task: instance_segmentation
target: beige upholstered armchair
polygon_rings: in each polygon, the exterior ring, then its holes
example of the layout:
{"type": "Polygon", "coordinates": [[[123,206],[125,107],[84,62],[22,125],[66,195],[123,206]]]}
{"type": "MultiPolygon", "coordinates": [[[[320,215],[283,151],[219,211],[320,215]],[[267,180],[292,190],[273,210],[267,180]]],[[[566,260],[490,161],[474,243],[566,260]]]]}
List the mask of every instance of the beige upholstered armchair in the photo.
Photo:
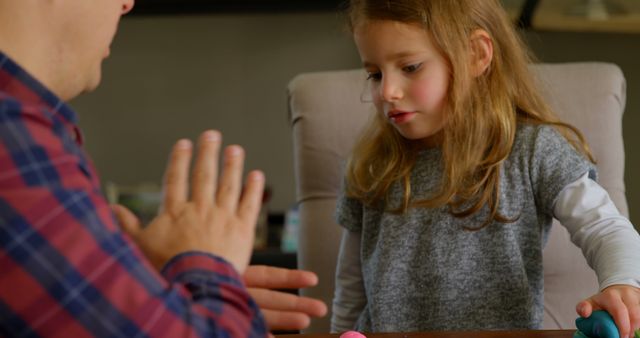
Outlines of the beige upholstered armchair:
{"type": "MultiPolygon", "coordinates": [[[[363,70],[341,71],[300,74],[289,83],[289,112],[293,132],[295,172],[300,213],[299,250],[298,256],[299,268],[315,271],[321,277],[319,286],[303,291],[303,294],[322,299],[330,306],[333,295],[335,266],[342,229],[334,222],[334,209],[339,187],[342,181],[342,166],[359,131],[372,112],[371,104],[361,103],[360,97],[365,83],[365,74],[363,70]]],[[[624,169],[624,157],[621,124],[625,101],[625,80],[618,66],[604,63],[567,63],[563,64],[540,64],[532,66],[550,103],[562,119],[578,127],[585,135],[598,161],[599,182],[606,189],[621,212],[628,215],[623,177],[624,169]]],[[[554,223],[544,254],[545,310],[544,329],[574,328],[575,306],[579,300],[596,292],[598,287],[595,275],[587,265],[580,250],[570,242],[568,231],[554,223]]],[[[323,319],[314,321],[307,332],[329,332],[329,315],[323,319]]]]}

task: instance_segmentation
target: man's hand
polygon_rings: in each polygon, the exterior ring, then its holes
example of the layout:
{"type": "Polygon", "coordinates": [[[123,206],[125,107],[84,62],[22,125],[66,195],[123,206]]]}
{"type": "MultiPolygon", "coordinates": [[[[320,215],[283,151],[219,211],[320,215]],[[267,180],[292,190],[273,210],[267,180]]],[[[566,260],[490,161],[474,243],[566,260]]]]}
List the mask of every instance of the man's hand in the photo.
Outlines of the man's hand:
{"type": "MultiPolygon", "coordinates": [[[[260,308],[270,330],[300,330],[309,326],[311,317],[321,317],[327,314],[327,307],[322,301],[306,297],[302,297],[289,293],[270,289],[297,289],[314,286],[318,283],[317,276],[311,272],[299,270],[292,270],[267,266],[248,266],[243,275],[243,279],[249,292],[260,308]]],[[[139,228],[139,220],[132,212],[122,205],[112,205],[113,209],[121,224],[135,228],[139,228]]]]}
{"type": "Polygon", "coordinates": [[[218,183],[218,157],[221,144],[221,134],[216,131],[206,131],[199,137],[199,146],[192,174],[190,190],[188,181],[192,149],[191,141],[179,140],[173,148],[165,173],[163,185],[163,201],[158,216],[146,227],[142,228],[136,217],[124,207],[116,205],[113,209],[125,232],[129,233],[155,267],[160,270],[168,260],[181,253],[189,251],[198,251],[210,253],[222,257],[231,263],[242,274],[249,262],[253,244],[257,216],[260,209],[265,177],[258,171],[250,172],[242,192],[242,175],[244,159],[243,149],[238,146],[230,146],[225,149],[224,164],[221,177],[218,183]]]}
{"type": "Polygon", "coordinates": [[[249,266],[243,276],[246,285],[250,293],[261,309],[270,330],[300,330],[309,326],[311,317],[322,317],[328,312],[325,304],[318,300],[306,297],[302,297],[289,293],[268,289],[298,289],[316,285],[318,281],[317,276],[311,272],[299,270],[294,270],[265,266],[249,266]]]}
{"type": "Polygon", "coordinates": [[[634,331],[640,329],[640,289],[632,286],[624,285],[614,285],[604,289],[603,291],[577,304],[576,310],[581,317],[588,318],[594,310],[605,310],[612,316],[620,333],[621,338],[634,338],[634,331]]]}

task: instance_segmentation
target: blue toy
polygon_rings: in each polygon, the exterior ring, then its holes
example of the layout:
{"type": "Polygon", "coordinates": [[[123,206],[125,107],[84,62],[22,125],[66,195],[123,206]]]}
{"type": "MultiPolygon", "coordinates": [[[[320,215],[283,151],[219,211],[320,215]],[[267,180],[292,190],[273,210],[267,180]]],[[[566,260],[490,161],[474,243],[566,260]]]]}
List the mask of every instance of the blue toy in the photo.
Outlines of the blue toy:
{"type": "Polygon", "coordinates": [[[603,310],[593,311],[590,317],[586,318],[580,317],[576,319],[576,324],[577,330],[573,337],[576,338],[620,338],[618,329],[613,319],[609,313],[603,310]]]}

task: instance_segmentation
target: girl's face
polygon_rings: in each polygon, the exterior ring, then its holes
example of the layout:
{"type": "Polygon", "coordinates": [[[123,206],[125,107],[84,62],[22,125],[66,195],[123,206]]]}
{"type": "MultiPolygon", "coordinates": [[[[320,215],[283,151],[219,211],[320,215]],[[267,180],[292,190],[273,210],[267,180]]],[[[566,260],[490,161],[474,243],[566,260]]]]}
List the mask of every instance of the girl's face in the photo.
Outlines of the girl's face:
{"type": "Polygon", "coordinates": [[[443,110],[446,100],[449,81],[449,67],[433,43],[429,33],[419,26],[388,20],[371,20],[357,27],[354,31],[354,38],[369,79],[372,98],[377,109],[398,131],[403,137],[413,140],[424,140],[426,145],[433,146],[438,144],[439,136],[445,121],[443,110]]]}

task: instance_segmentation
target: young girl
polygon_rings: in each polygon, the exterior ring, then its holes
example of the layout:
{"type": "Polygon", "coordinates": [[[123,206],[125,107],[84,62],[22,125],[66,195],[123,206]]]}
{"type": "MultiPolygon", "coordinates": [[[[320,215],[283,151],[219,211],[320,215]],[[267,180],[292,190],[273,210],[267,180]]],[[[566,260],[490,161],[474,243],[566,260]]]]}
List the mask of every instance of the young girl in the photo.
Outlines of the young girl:
{"type": "Polygon", "coordinates": [[[555,118],[534,85],[526,52],[498,0],[350,0],[349,16],[352,32],[369,79],[376,117],[356,145],[347,167],[344,194],[338,199],[337,220],[345,229],[338,266],[332,323],[332,331],[355,329],[367,332],[541,328],[543,315],[542,250],[554,216],[568,228],[577,244],[588,252],[587,259],[599,276],[601,292],[577,305],[578,314],[585,317],[600,307],[612,314],[624,338],[640,326],[640,238],[628,220],[619,214],[606,192],[595,182],[596,172],[590,152],[579,130],[555,118]]]}

